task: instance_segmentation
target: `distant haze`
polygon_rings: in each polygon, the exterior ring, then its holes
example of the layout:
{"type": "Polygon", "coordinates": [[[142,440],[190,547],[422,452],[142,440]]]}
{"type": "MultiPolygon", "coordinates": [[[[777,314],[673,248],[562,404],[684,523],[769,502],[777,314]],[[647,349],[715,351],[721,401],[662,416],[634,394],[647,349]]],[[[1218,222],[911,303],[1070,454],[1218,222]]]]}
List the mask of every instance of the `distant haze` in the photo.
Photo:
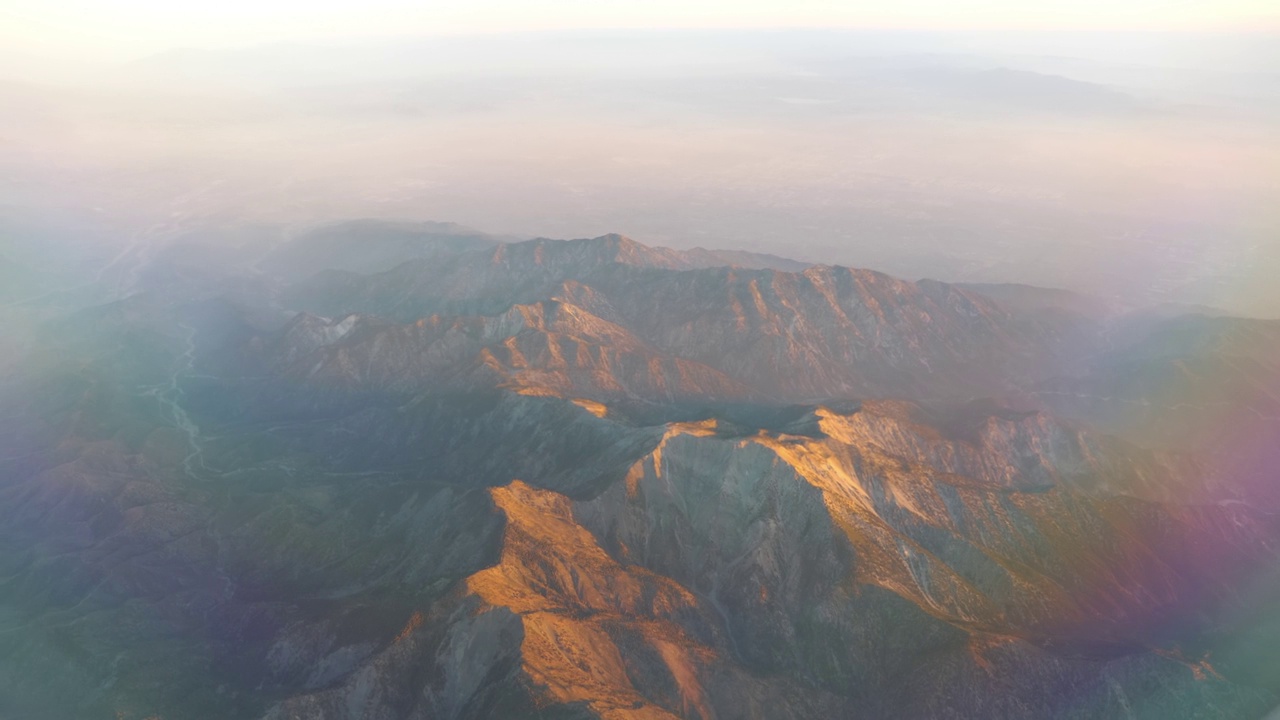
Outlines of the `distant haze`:
{"type": "MultiPolygon", "coordinates": [[[[754,250],[815,262],[868,267],[909,278],[1026,283],[1068,288],[1142,304],[1195,302],[1249,315],[1280,317],[1280,141],[1280,44],[1273,35],[999,30],[1007,26],[1141,28],[1141,10],[1152,10],[1151,27],[1182,24],[1202,15],[1223,27],[1266,12],[1262,3],[1183,4],[1169,13],[1149,3],[1066,3],[1039,21],[998,3],[986,15],[941,9],[917,26],[979,26],[981,31],[695,29],[527,32],[351,40],[317,26],[355,11],[322,3],[307,10],[265,3],[262,25],[233,38],[214,17],[202,38],[185,14],[150,3],[122,3],[116,20],[95,31],[125,39],[84,43],[123,58],[76,67],[68,46],[102,10],[12,3],[6,31],[26,37],[0,75],[0,219],[8,229],[80,217],[104,227],[104,243],[249,224],[295,227],[354,217],[451,221],[510,236],[586,237],[617,231],[651,244],[754,250]],[[298,32],[254,31],[295,10],[298,32]],[[128,22],[150,8],[150,25],[128,22]]],[[[716,23],[713,5],[702,21],[661,2],[647,16],[620,14],[618,25],[716,23]]],[[[780,5],[739,6],[739,25],[783,24],[780,5]]],[[[828,24],[896,24],[893,19],[850,10],[828,24]]],[[[365,17],[390,22],[411,10],[371,4],[365,17]]],[[[903,25],[928,14],[923,3],[900,4],[903,25]]],[[[514,10],[505,16],[513,27],[539,26],[514,10]]],[[[231,3],[220,17],[234,19],[251,5],[231,3]]],[[[352,21],[348,35],[386,30],[352,21]]],[[[404,34],[430,29],[424,21],[402,25],[404,34]]],[[[801,3],[795,22],[819,11],[801,3]]],[[[7,229],[6,244],[29,237],[7,229]]]]}
{"type": "Polygon", "coordinates": [[[150,53],[182,46],[221,46],[276,42],[302,42],[356,35],[395,35],[452,32],[496,32],[610,28],[708,28],[847,27],[946,30],[1043,30],[1236,31],[1280,28],[1276,6],[1267,0],[1193,0],[1175,3],[1160,0],[1054,0],[1029,3],[1012,0],[904,0],[892,3],[860,1],[835,3],[818,0],[699,0],[695,1],[655,0],[648,2],[549,0],[533,3],[517,0],[475,0],[465,3],[371,0],[363,2],[280,0],[226,0],[216,3],[121,0],[107,4],[82,0],[9,0],[0,14],[0,36],[10,48],[38,49],[59,53],[150,53]]]}

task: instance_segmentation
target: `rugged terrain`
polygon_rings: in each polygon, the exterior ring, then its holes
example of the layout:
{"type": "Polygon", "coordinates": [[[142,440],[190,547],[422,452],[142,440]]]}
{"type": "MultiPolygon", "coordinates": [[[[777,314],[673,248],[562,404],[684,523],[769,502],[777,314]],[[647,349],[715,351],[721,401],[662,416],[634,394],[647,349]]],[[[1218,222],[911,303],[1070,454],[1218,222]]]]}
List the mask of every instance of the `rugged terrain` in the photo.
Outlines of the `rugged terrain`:
{"type": "Polygon", "coordinates": [[[1127,309],[1056,291],[1013,286],[957,286],[741,253],[655,249],[622,237],[514,242],[447,225],[355,221],[271,242],[228,242],[218,230],[185,237],[79,277],[64,269],[0,311],[12,331],[0,349],[0,717],[9,718],[891,718],[1261,718],[1280,703],[1280,322],[1222,317],[1175,308],[1127,309]]]}

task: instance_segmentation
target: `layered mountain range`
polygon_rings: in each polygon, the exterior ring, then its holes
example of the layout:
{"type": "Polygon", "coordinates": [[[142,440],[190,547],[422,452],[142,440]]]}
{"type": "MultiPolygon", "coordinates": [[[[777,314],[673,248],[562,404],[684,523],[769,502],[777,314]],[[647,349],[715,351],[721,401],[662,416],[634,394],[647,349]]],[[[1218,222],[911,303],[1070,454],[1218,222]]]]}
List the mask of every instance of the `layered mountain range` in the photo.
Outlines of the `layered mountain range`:
{"type": "Polygon", "coordinates": [[[9,350],[0,424],[0,718],[341,718],[1263,718],[1280,700],[1280,324],[1177,308],[1127,309],[1060,291],[1018,286],[958,286],[738,252],[652,248],[615,234],[593,239],[511,241],[448,225],[355,221],[273,242],[225,243],[216,231],[176,240],[99,283],[2,309],[22,333],[9,350]]]}

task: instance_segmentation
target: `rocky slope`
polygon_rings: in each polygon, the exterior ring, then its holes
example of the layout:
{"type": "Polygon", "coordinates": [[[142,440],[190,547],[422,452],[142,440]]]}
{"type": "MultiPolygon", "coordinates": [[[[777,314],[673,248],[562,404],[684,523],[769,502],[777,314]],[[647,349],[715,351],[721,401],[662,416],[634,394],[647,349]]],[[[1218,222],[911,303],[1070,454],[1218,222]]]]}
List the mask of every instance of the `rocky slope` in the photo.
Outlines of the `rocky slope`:
{"type": "Polygon", "coordinates": [[[534,394],[545,393],[602,400],[635,397],[653,400],[751,398],[759,393],[707,365],[663,353],[624,329],[566,301],[552,300],[514,306],[500,315],[488,317],[444,317],[436,315],[403,326],[369,317],[350,316],[335,322],[300,314],[266,350],[285,377],[314,386],[317,393],[348,392],[412,393],[449,388],[464,390],[484,386],[504,387],[534,394]]]}
{"type": "Polygon", "coordinates": [[[439,262],[410,262],[388,273],[366,276],[327,272],[293,289],[287,296],[291,303],[331,317],[355,311],[410,323],[436,315],[497,315],[516,305],[552,299],[568,303],[627,330],[658,351],[706,365],[755,390],[779,399],[802,400],[835,396],[895,396],[919,398],[981,394],[1007,388],[1009,379],[1047,371],[1037,364],[1054,360],[1045,329],[1019,325],[1007,312],[983,296],[937,282],[908,283],[875,272],[818,266],[798,272],[728,267],[702,267],[676,251],[648,248],[618,235],[559,243],[541,240],[500,246],[484,253],[462,253],[439,262]]]}
{"type": "MultiPolygon", "coordinates": [[[[977,444],[944,438],[902,416],[909,408],[891,405],[842,414],[822,409],[801,423],[817,436],[742,431],[711,422],[668,425],[660,441],[602,493],[580,501],[517,480],[489,491],[506,524],[499,563],[470,576],[445,600],[425,611],[376,659],[344,684],[280,703],[269,717],[489,717],[536,708],[547,717],[933,717],[939,710],[964,716],[1098,717],[1128,709],[1140,717],[1158,717],[1190,702],[1206,717],[1235,717],[1263,711],[1271,696],[1233,685],[1169,627],[1184,602],[1204,587],[1229,588],[1239,579],[1222,575],[1222,553],[1274,563],[1274,528],[1260,515],[1232,508],[1174,509],[1074,486],[1103,469],[1090,465],[1087,438],[1046,427],[1044,419],[990,420],[977,444]],[[1040,468],[1064,467],[1061,477],[1033,477],[1009,464],[1011,437],[1051,437],[1032,452],[1040,468]],[[995,682],[1005,691],[992,696],[974,690],[995,682]],[[906,676],[930,680],[899,690],[906,676]]],[[[1110,474],[1132,480],[1152,468],[1141,459],[1110,474]]]]}

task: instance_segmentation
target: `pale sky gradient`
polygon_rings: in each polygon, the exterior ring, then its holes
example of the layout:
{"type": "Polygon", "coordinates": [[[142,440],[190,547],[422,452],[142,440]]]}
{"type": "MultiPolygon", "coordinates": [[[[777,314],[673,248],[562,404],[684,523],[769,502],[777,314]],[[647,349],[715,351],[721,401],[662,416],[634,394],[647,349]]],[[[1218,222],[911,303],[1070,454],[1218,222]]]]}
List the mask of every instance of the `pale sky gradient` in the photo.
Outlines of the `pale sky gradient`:
{"type": "Polygon", "coordinates": [[[0,45],[12,52],[68,59],[133,58],[177,47],[218,47],[363,36],[601,28],[768,27],[838,27],[948,30],[952,29],[1235,30],[1280,30],[1280,13],[1275,0],[881,0],[838,2],[827,0],[489,0],[438,2],[415,0],[121,0],[0,0],[0,45]]]}

